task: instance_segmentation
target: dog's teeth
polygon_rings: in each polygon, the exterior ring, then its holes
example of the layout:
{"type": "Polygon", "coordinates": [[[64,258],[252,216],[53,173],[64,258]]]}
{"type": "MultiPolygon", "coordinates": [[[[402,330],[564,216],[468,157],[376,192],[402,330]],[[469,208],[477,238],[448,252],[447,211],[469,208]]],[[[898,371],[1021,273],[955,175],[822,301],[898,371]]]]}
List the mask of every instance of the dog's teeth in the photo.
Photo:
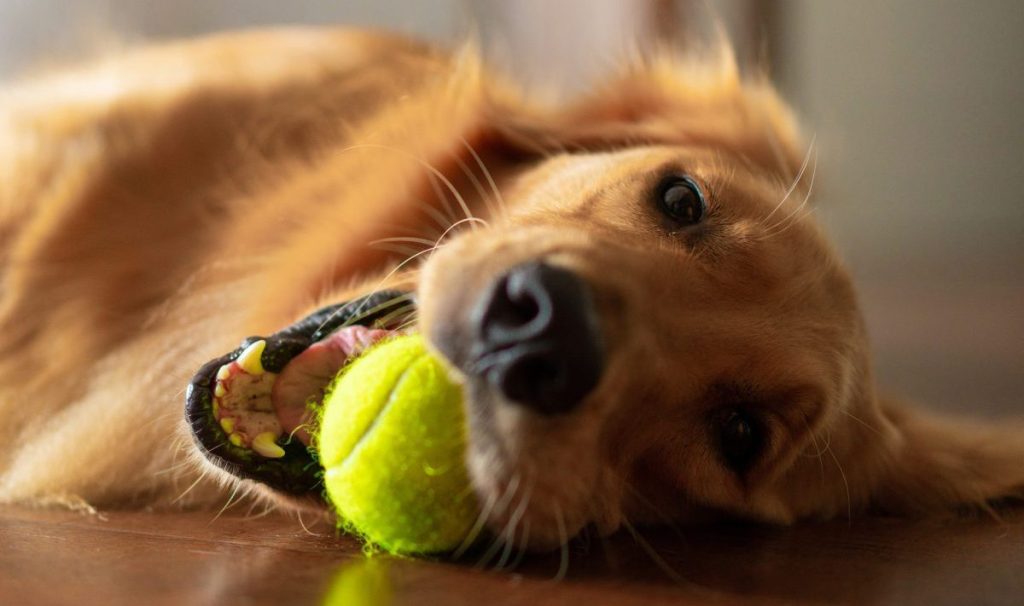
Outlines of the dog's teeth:
{"type": "Polygon", "coordinates": [[[226,395],[227,391],[224,386],[222,382],[218,381],[215,388],[214,393],[216,397],[220,398],[226,395]]]}
{"type": "Polygon", "coordinates": [[[225,381],[230,375],[230,369],[228,364],[224,364],[226,365],[221,366],[216,375],[216,379],[219,381],[225,381]]]}
{"type": "Polygon", "coordinates": [[[232,435],[235,424],[234,419],[229,417],[225,417],[220,420],[220,424],[222,428],[227,434],[232,435]]]}
{"type": "Polygon", "coordinates": [[[262,354],[266,346],[266,341],[262,340],[258,340],[253,343],[243,351],[237,359],[236,362],[244,371],[251,375],[262,375],[265,371],[261,359],[262,354]]]}
{"type": "Polygon", "coordinates": [[[252,442],[252,449],[261,455],[267,458],[280,458],[284,456],[285,452],[280,446],[275,443],[276,435],[271,432],[265,432],[256,436],[252,442]]]}

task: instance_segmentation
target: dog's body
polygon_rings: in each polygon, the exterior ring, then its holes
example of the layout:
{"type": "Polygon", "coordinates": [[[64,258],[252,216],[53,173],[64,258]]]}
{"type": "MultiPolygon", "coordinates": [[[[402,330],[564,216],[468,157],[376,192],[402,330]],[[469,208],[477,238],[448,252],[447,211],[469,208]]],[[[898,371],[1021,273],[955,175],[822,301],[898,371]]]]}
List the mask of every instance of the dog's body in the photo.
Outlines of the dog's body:
{"type": "Polygon", "coordinates": [[[102,506],[133,504],[224,504],[226,475],[200,465],[181,419],[183,389],[196,369],[251,335],[271,334],[322,305],[388,287],[417,291],[420,328],[468,382],[472,474],[495,531],[541,548],[564,540],[590,523],[611,532],[626,518],[642,522],[715,511],[776,522],[868,512],[937,512],[1022,495],[1024,451],[1013,428],[968,428],[911,412],[877,396],[867,341],[848,276],[805,212],[813,171],[786,110],[766,84],[742,82],[728,57],[697,64],[654,59],[577,104],[557,109],[533,107],[491,77],[470,52],[449,55],[394,37],[346,31],[283,31],[228,36],[146,50],[101,65],[12,87],[0,99],[0,433],[7,445],[0,457],[0,502],[81,501],[102,506]],[[538,261],[572,272],[584,285],[594,317],[601,380],[581,391],[571,410],[552,415],[523,408],[494,393],[491,377],[475,377],[469,351],[481,294],[510,269],[538,261]],[[706,217],[664,218],[647,198],[661,187],[664,172],[693,190],[674,194],[707,198],[706,217]],[[439,247],[393,270],[403,244],[426,249],[442,236],[439,247]],[[721,427],[742,433],[740,455],[728,442],[721,427]]]}

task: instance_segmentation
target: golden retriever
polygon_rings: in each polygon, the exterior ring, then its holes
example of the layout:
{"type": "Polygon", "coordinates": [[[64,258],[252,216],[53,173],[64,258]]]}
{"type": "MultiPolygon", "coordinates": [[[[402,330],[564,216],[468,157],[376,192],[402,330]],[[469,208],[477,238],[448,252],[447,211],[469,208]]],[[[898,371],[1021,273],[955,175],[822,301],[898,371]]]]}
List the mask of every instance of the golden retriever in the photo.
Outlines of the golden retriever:
{"type": "Polygon", "coordinates": [[[742,77],[727,50],[681,57],[654,52],[572,103],[535,103],[485,67],[469,49],[448,53],[391,35],[343,30],[276,30],[218,36],[145,49],[73,70],[8,85],[0,98],[0,435],[0,502],[114,506],[221,506],[239,487],[289,507],[319,507],[319,492],[304,449],[283,439],[305,423],[295,407],[261,391],[264,409],[210,417],[211,389],[248,363],[310,396],[350,353],[337,341],[415,325],[465,385],[470,423],[468,466],[492,533],[538,550],[562,543],[588,526],[608,534],[623,524],[696,520],[720,514],[777,523],[878,512],[919,515],[977,508],[1024,495],[1024,447],[1020,426],[986,426],[942,419],[885,398],[876,388],[867,336],[850,277],[810,213],[815,165],[789,111],[765,80],[742,77]]]}

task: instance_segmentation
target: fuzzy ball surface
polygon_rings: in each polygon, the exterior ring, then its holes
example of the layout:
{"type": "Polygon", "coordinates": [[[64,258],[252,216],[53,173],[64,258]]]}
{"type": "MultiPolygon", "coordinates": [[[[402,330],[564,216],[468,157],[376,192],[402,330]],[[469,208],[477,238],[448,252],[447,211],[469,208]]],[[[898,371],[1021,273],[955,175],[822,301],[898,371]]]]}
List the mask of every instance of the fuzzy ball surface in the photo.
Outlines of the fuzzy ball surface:
{"type": "Polygon", "coordinates": [[[455,551],[467,537],[480,513],[465,465],[467,431],[460,387],[450,380],[443,365],[428,352],[420,335],[407,335],[378,344],[343,369],[324,398],[319,435],[317,441],[327,495],[343,527],[387,551],[402,554],[432,554],[455,551]]]}

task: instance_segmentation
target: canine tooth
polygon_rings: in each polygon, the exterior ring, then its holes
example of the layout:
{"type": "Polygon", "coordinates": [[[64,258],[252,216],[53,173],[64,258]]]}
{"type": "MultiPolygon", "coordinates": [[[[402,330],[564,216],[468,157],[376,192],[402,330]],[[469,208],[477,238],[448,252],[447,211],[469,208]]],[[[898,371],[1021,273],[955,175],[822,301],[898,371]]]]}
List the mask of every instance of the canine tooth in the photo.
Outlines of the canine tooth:
{"type": "Polygon", "coordinates": [[[228,364],[221,366],[216,375],[216,379],[219,381],[223,381],[230,377],[230,369],[228,364]]]}
{"type": "Polygon", "coordinates": [[[220,420],[220,424],[223,430],[229,435],[233,433],[235,423],[233,419],[229,417],[225,417],[220,420]]]}
{"type": "Polygon", "coordinates": [[[246,372],[252,375],[262,375],[265,371],[261,359],[262,354],[266,346],[266,340],[258,340],[253,343],[242,352],[235,362],[246,372]]]}
{"type": "Polygon", "coordinates": [[[229,442],[235,446],[242,447],[242,439],[240,435],[236,433],[232,433],[229,437],[229,442]]]}
{"type": "Polygon", "coordinates": [[[263,432],[255,437],[252,442],[251,448],[261,455],[267,458],[280,458],[285,455],[285,451],[275,442],[277,436],[272,432],[263,432]]]}
{"type": "Polygon", "coordinates": [[[214,395],[219,398],[224,396],[227,392],[222,382],[218,381],[214,391],[214,395]]]}

